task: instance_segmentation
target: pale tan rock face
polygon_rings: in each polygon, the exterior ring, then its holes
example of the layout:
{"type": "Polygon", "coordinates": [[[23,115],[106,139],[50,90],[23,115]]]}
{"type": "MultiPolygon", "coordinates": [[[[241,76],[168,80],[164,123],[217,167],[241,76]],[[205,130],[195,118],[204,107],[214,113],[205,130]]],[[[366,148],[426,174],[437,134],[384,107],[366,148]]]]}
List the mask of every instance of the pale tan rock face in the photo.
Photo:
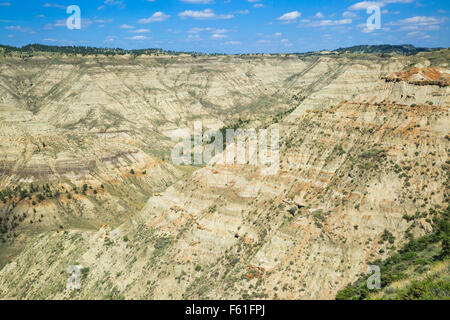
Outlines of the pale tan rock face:
{"type": "Polygon", "coordinates": [[[174,144],[170,137],[179,129],[193,130],[193,121],[202,120],[204,128],[220,129],[227,123],[232,123],[240,117],[257,120],[289,108],[294,89],[284,93],[276,93],[284,87],[283,79],[304,69],[305,63],[294,57],[280,61],[279,57],[269,58],[234,59],[229,62],[227,58],[155,57],[74,57],[46,54],[24,59],[17,57],[0,57],[0,191],[14,188],[18,185],[29,190],[31,182],[36,186],[50,184],[53,192],[62,193],[62,197],[50,198],[36,204],[39,192],[19,204],[16,199],[0,204],[0,218],[28,216],[22,220],[16,218],[17,225],[7,222],[8,231],[0,240],[0,265],[12,257],[10,253],[3,253],[2,247],[21,247],[25,242],[25,234],[51,229],[91,226],[97,228],[103,224],[119,224],[141,210],[149,196],[163,190],[183,176],[185,172],[169,163],[171,150],[174,144]],[[84,184],[92,186],[87,195],[75,194],[73,188],[81,189],[84,184]],[[72,199],[67,199],[67,190],[71,192],[72,199]],[[2,245],[3,238],[9,242],[2,245]]]}
{"type": "MultiPolygon", "coordinates": [[[[7,60],[1,67],[2,83],[1,100],[0,133],[6,137],[0,148],[4,151],[1,182],[5,185],[21,181],[51,180],[61,184],[105,183],[109,186],[99,197],[77,195],[77,202],[65,201],[64,206],[83,205],[82,213],[96,212],[98,197],[115,204],[107,210],[102,210],[97,221],[108,221],[109,216],[126,222],[115,228],[103,227],[98,231],[49,231],[33,239],[19,256],[0,271],[0,298],[90,298],[166,299],[179,298],[239,299],[243,298],[332,299],[337,291],[366,271],[368,261],[389,256],[405,241],[406,233],[423,234],[429,230],[431,216],[426,214],[414,225],[403,218],[447,203],[449,132],[449,88],[435,85],[417,85],[403,81],[387,82],[382,78],[413,64],[430,65],[433,59],[428,56],[380,58],[374,56],[312,55],[300,57],[204,57],[195,59],[190,57],[121,59],[99,57],[81,61],[66,57],[54,65],[39,69],[46,59],[32,60],[36,70],[27,76],[7,60]],[[215,128],[234,123],[238,118],[252,120],[249,126],[280,129],[280,171],[274,176],[263,176],[259,166],[210,164],[186,177],[168,161],[167,152],[174,144],[169,140],[172,133],[184,128],[192,130],[195,119],[201,119],[206,127],[215,128]],[[87,267],[80,292],[65,291],[67,275],[63,271],[75,263],[87,267]],[[5,79],[16,73],[23,75],[18,83],[34,82],[31,88],[15,93],[11,85],[6,88],[5,79]],[[129,208],[139,197],[156,192],[135,217],[129,208]],[[396,237],[394,243],[383,242],[380,237],[386,229],[396,237]],[[130,178],[130,168],[147,169],[147,175],[136,174],[130,178]],[[37,142],[45,142],[46,148],[36,153],[37,142]],[[36,103],[32,109],[25,98],[36,103]]],[[[46,201],[46,212],[59,212],[57,201],[46,201]]],[[[439,54],[448,57],[448,51],[439,54]]]]}

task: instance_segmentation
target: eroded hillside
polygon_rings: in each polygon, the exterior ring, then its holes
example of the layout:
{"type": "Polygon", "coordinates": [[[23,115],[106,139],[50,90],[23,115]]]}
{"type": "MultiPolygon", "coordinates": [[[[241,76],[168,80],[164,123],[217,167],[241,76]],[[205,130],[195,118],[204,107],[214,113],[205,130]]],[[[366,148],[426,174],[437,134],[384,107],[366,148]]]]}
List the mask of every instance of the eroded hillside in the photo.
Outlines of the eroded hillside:
{"type": "Polygon", "coordinates": [[[183,176],[197,168],[176,168],[169,162],[172,146],[171,136],[186,128],[192,131],[194,119],[201,119],[205,128],[219,129],[241,117],[257,122],[287,109],[296,90],[295,83],[286,79],[303,70],[313,62],[284,57],[239,59],[202,57],[148,56],[77,56],[46,53],[15,55],[0,58],[0,265],[12,258],[23,246],[31,235],[51,229],[96,229],[104,224],[117,224],[127,220],[142,209],[149,196],[163,190],[183,176]]]}
{"type": "MultiPolygon", "coordinates": [[[[200,119],[212,128],[219,128],[240,118],[250,120],[248,126],[280,129],[280,172],[273,176],[262,176],[259,167],[248,165],[227,166],[211,163],[150,198],[141,212],[118,227],[103,226],[99,231],[48,231],[33,239],[21,254],[0,271],[0,298],[135,298],[158,299],[185,298],[234,298],[330,299],[367,269],[368,261],[389,256],[410,237],[423,235],[432,230],[432,209],[448,203],[449,98],[447,86],[384,80],[392,73],[431,66],[447,69],[448,50],[409,56],[383,58],[373,55],[310,55],[306,56],[167,58],[145,57],[135,60],[124,57],[120,67],[110,65],[109,59],[90,57],[87,61],[96,72],[80,74],[70,82],[79,90],[76,102],[66,103],[72,89],[58,91],[58,84],[47,85],[60,94],[46,96],[47,103],[36,102],[36,108],[20,100],[26,95],[9,85],[3,96],[4,105],[13,106],[32,117],[29,121],[1,122],[6,131],[16,124],[25,130],[36,121],[52,127],[56,134],[46,145],[84,134],[90,137],[81,154],[76,148],[68,159],[93,157],[106,177],[120,172],[127,177],[135,162],[106,167],[97,155],[106,150],[105,144],[118,151],[130,146],[163,165],[175,180],[180,171],[169,163],[163,151],[159,157],[152,150],[168,150],[172,145],[167,137],[179,128],[192,128],[192,120],[200,119]],[[81,291],[66,291],[67,266],[80,264],[84,267],[81,291]],[[106,124],[109,114],[120,115],[118,123],[106,124]],[[121,131],[111,135],[108,130],[121,131]],[[106,136],[98,137],[99,130],[106,136]]],[[[2,170],[4,185],[19,181],[19,170],[31,163],[15,129],[5,149],[16,167],[2,170]]],[[[34,152],[40,163],[56,163],[58,153],[34,152]]],[[[77,69],[76,64],[68,63],[60,69],[77,69]]],[[[128,177],[117,184],[126,187],[131,183],[128,177]]],[[[133,202],[125,195],[116,195],[119,200],[133,202]]],[[[118,213],[111,208],[104,216],[118,213]]],[[[103,182],[88,170],[90,176],[103,182]]],[[[148,178],[148,186],[156,181],[148,178]]]]}

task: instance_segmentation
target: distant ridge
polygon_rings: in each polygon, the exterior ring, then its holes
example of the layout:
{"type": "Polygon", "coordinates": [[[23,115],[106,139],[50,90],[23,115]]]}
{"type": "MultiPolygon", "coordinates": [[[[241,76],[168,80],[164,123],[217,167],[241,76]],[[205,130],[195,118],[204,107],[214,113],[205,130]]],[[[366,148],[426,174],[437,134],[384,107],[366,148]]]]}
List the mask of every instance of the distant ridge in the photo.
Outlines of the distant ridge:
{"type": "Polygon", "coordinates": [[[395,54],[409,55],[413,55],[422,52],[430,52],[443,49],[444,48],[417,48],[414,46],[409,44],[401,45],[390,45],[387,44],[383,45],[362,45],[354,46],[346,48],[341,48],[333,51],[340,53],[369,53],[388,54],[397,53],[395,54]]]}
{"type": "MultiPolygon", "coordinates": [[[[182,54],[185,52],[178,52],[156,48],[152,48],[135,50],[129,50],[118,48],[102,48],[83,46],[53,46],[38,44],[32,44],[20,47],[7,46],[5,45],[0,45],[0,50],[3,49],[6,54],[15,52],[22,53],[45,52],[51,53],[74,54],[91,55],[95,54],[112,55],[119,55],[132,54],[136,55],[151,54],[171,54],[173,55],[182,54]]],[[[187,52],[185,53],[192,54],[191,52],[187,52]]]]}
{"type": "MultiPolygon", "coordinates": [[[[178,55],[182,54],[199,55],[218,55],[219,53],[208,54],[197,52],[188,52],[165,50],[157,48],[153,48],[130,50],[119,48],[102,48],[83,46],[54,46],[38,44],[30,44],[22,47],[16,47],[4,45],[0,45],[0,51],[4,51],[4,54],[15,53],[25,53],[42,52],[55,53],[70,54],[93,55],[97,54],[110,55],[122,55],[129,54],[134,55],[157,54],[163,54],[178,55]]],[[[414,46],[409,44],[403,45],[387,45],[361,45],[344,48],[340,48],[329,52],[340,53],[363,53],[386,54],[390,54],[413,55],[422,52],[430,52],[443,49],[444,48],[417,48],[414,46]]],[[[313,51],[315,52],[295,53],[291,54],[311,54],[320,52],[318,51],[313,51]]]]}

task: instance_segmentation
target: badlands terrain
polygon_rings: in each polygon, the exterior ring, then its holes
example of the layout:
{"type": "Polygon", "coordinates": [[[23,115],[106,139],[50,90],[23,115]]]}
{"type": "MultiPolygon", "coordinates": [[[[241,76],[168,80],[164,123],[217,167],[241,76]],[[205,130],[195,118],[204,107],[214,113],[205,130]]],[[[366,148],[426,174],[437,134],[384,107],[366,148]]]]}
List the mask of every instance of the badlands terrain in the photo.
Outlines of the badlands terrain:
{"type": "Polygon", "coordinates": [[[410,55],[340,52],[281,55],[219,55],[159,54],[87,55],[52,52],[8,52],[0,48],[0,269],[0,299],[334,299],[337,293],[366,272],[370,261],[387,259],[412,238],[432,234],[434,220],[449,203],[449,107],[450,51],[446,49],[410,55]],[[193,122],[201,120],[205,129],[218,130],[231,127],[280,130],[280,171],[275,175],[261,175],[261,167],[250,165],[222,165],[214,161],[204,166],[176,166],[169,155],[176,142],[170,138],[185,130],[193,131],[193,122]],[[80,290],[67,290],[68,266],[83,265],[80,290]]]}

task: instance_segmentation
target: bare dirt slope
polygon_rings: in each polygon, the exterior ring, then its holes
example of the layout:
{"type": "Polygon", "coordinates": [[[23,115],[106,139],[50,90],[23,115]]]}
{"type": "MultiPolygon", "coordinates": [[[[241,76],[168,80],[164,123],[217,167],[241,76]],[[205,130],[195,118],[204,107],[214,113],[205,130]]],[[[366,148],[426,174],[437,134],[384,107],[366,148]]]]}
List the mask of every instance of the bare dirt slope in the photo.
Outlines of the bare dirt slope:
{"type": "Polygon", "coordinates": [[[258,57],[250,58],[166,56],[81,56],[46,53],[0,56],[0,265],[12,258],[25,244],[29,236],[51,229],[75,228],[80,229],[97,229],[103,224],[118,224],[131,217],[142,209],[149,196],[161,191],[195,169],[174,167],[169,160],[172,147],[171,135],[183,129],[193,130],[193,120],[201,119],[205,128],[218,129],[243,117],[256,122],[266,117],[288,109],[294,94],[298,88],[294,81],[286,82],[287,78],[305,69],[311,62],[304,62],[295,57],[258,57]]]}

